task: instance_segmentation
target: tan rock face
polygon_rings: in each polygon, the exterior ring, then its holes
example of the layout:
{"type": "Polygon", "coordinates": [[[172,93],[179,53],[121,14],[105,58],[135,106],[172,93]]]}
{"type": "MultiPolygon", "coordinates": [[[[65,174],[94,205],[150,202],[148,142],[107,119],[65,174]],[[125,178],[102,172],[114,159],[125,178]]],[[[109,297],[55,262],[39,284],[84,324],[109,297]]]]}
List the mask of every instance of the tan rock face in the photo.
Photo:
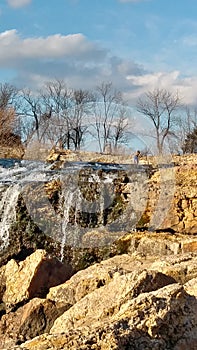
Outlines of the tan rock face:
{"type": "Polygon", "coordinates": [[[104,287],[96,290],[86,296],[78,302],[60,317],[55,322],[51,330],[51,333],[60,333],[64,332],[68,329],[75,328],[84,327],[93,325],[98,322],[103,322],[107,319],[114,317],[122,305],[139,294],[149,290],[153,290],[170,283],[174,283],[173,279],[162,274],[154,272],[150,273],[143,271],[138,277],[133,273],[121,276],[117,276],[113,281],[104,287]]]}
{"type": "MultiPolygon", "coordinates": [[[[167,159],[163,158],[161,160],[150,158],[145,162],[154,167],[155,172],[150,177],[145,174],[144,178],[138,174],[127,184],[124,183],[120,184],[120,197],[123,203],[124,211],[121,215],[125,221],[131,216],[130,206],[134,210],[138,221],[137,228],[149,228],[153,231],[157,229],[164,230],[172,230],[176,232],[187,234],[197,234],[197,192],[196,188],[197,178],[197,154],[178,157],[167,159]]],[[[116,163],[132,164],[132,160],[130,156],[100,155],[95,153],[63,151],[53,149],[50,154],[47,160],[51,162],[56,161],[66,162],[76,160],[116,163]]],[[[113,222],[113,218],[109,218],[109,222],[113,222]]],[[[141,160],[142,165],[145,160],[141,160]]]]}
{"type": "Polygon", "coordinates": [[[184,287],[187,293],[196,297],[197,299],[197,278],[192,278],[194,279],[189,280],[185,285],[184,287]]]}
{"type": "Polygon", "coordinates": [[[197,178],[197,157],[194,155],[193,160],[195,163],[176,166],[172,169],[164,169],[155,173],[150,179],[149,184],[149,188],[147,208],[143,216],[155,229],[172,229],[176,232],[191,234],[197,233],[197,207],[196,198],[197,192],[196,188],[197,178]]]}
{"type": "MultiPolygon", "coordinates": [[[[77,273],[64,283],[50,289],[46,299],[35,298],[28,300],[21,299],[24,305],[15,304],[15,309],[3,315],[0,321],[0,348],[8,350],[19,349],[51,349],[55,350],[98,349],[128,349],[131,343],[135,349],[175,350],[194,349],[197,345],[197,301],[196,297],[197,261],[197,255],[193,253],[183,253],[178,255],[154,256],[144,256],[138,252],[131,255],[125,254],[111,258],[77,273]],[[20,346],[15,344],[23,342],[20,346]]],[[[23,262],[25,267],[32,260],[35,267],[45,255],[43,251],[38,251],[23,262]]],[[[18,267],[13,264],[14,274],[18,272],[18,267]]],[[[39,287],[39,274],[37,282],[39,287]]],[[[25,295],[24,290],[21,296],[25,295]]]]}
{"type": "Polygon", "coordinates": [[[56,287],[51,288],[47,296],[48,299],[61,303],[65,305],[67,304],[71,306],[81,299],[86,295],[94,290],[99,288],[109,283],[113,278],[114,274],[118,274],[122,273],[118,271],[118,267],[108,265],[110,266],[106,267],[101,264],[96,264],[84,270],[78,272],[65,283],[60,285],[56,287]]]}
{"type": "Polygon", "coordinates": [[[11,309],[15,305],[22,303],[34,297],[39,296],[45,296],[49,288],[68,279],[71,275],[71,270],[69,267],[67,268],[55,259],[49,257],[44,250],[38,250],[23,261],[18,263],[13,259],[9,261],[5,268],[5,281],[6,288],[2,299],[5,304],[7,309],[11,309]]]}
{"type": "Polygon", "coordinates": [[[54,321],[66,308],[58,309],[53,302],[45,299],[34,298],[24,306],[18,308],[16,312],[11,312],[7,314],[3,315],[0,321],[0,348],[11,347],[15,345],[17,341],[24,342],[29,339],[31,339],[45,332],[49,331],[54,321]]]}
{"type": "MultiPolygon", "coordinates": [[[[102,309],[100,312],[97,306],[92,309],[92,303],[83,309],[86,314],[86,318],[82,320],[79,316],[83,312],[76,309],[83,307],[81,302],[77,303],[75,309],[76,312],[71,315],[77,317],[69,321],[65,314],[69,317],[72,308],[63,314],[55,323],[51,330],[51,334],[45,334],[21,345],[18,349],[24,349],[28,350],[33,349],[78,349],[127,349],[132,345],[134,349],[160,349],[158,350],[186,349],[186,344],[189,349],[194,349],[197,344],[197,303],[196,299],[186,293],[183,287],[175,283],[148,293],[141,293],[133,298],[123,297],[120,301],[119,307],[115,308],[111,308],[112,303],[111,301],[112,293],[108,294],[108,305],[110,309],[102,307],[102,302],[101,297],[97,296],[97,301],[102,309]]],[[[89,295],[89,301],[95,297],[95,291],[89,295]]],[[[109,292],[108,285],[102,288],[109,292]]]]}

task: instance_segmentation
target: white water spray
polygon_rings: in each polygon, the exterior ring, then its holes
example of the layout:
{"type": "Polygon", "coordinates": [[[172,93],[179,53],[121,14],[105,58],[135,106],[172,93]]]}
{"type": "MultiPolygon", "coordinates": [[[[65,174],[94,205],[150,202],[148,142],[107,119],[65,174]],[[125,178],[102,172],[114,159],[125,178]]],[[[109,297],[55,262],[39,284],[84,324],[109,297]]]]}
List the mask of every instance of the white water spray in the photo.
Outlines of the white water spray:
{"type": "Polygon", "coordinates": [[[62,235],[61,246],[60,255],[61,261],[63,261],[64,255],[64,248],[66,243],[67,237],[67,228],[69,221],[69,214],[72,203],[73,197],[74,192],[71,190],[64,191],[62,192],[61,201],[63,201],[63,215],[61,225],[61,237],[62,235]]]}
{"type": "Polygon", "coordinates": [[[19,184],[15,184],[10,186],[4,191],[4,192],[0,202],[0,215],[1,219],[0,224],[0,242],[1,240],[0,251],[1,251],[7,247],[9,243],[9,231],[10,227],[12,224],[16,219],[16,206],[18,198],[18,196],[20,192],[20,188],[19,184]]]}

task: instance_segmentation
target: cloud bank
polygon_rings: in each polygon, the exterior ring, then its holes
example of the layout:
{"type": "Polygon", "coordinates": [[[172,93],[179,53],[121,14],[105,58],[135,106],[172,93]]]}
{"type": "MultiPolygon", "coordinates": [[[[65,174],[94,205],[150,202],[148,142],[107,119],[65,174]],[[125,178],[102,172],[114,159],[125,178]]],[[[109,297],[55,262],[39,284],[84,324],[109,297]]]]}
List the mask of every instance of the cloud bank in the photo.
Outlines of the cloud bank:
{"type": "Polygon", "coordinates": [[[127,60],[119,56],[115,56],[107,49],[102,47],[97,42],[93,42],[89,40],[81,33],[66,35],[57,34],[44,37],[33,37],[25,38],[21,37],[15,29],[0,32],[0,69],[15,72],[15,76],[12,83],[19,87],[40,88],[44,82],[55,79],[64,79],[70,87],[90,89],[104,81],[112,81],[117,88],[122,91],[127,100],[132,103],[145,92],[152,90],[156,87],[160,87],[175,91],[179,91],[185,103],[192,104],[196,103],[197,80],[197,76],[189,77],[182,77],[180,70],[174,70],[170,72],[161,71],[157,72],[149,71],[143,66],[131,60],[127,60]]]}

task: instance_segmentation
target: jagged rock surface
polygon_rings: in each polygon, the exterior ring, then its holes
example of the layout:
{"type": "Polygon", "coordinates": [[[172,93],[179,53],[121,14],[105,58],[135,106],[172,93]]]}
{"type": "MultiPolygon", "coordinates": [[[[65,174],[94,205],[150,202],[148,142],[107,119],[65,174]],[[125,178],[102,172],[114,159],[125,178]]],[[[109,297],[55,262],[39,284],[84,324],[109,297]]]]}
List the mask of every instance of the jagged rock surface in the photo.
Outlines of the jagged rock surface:
{"type": "MultiPolygon", "coordinates": [[[[136,190],[146,205],[144,212],[138,223],[138,228],[144,229],[149,228],[143,232],[113,232],[103,228],[90,230],[83,235],[81,250],[67,248],[63,254],[70,263],[73,254],[72,268],[69,264],[63,264],[43,250],[36,250],[37,246],[42,247],[44,237],[37,231],[36,240],[34,231],[24,240],[24,230],[16,237],[17,251],[13,234],[12,246],[0,268],[0,350],[10,350],[17,349],[32,350],[77,350],[119,350],[197,350],[197,239],[195,235],[197,231],[196,220],[197,215],[196,198],[196,156],[189,157],[174,159],[173,176],[168,169],[155,171],[140,188],[124,182],[116,184],[121,193],[121,203],[126,209],[128,202],[135,196],[136,190]],[[154,216],[160,232],[151,231],[150,225],[154,224],[154,216]],[[173,196],[169,189],[173,190],[173,196]]],[[[53,194],[53,185],[49,192],[53,194]]],[[[50,247],[54,244],[50,240],[50,247]]],[[[123,212],[122,219],[126,218],[123,212]]]]}
{"type": "Polygon", "coordinates": [[[48,292],[49,288],[60,283],[64,281],[70,277],[72,273],[70,272],[72,271],[70,267],[62,264],[57,259],[49,257],[45,250],[37,250],[23,261],[18,262],[13,259],[8,262],[1,270],[3,275],[1,288],[3,292],[2,298],[2,302],[4,303],[6,310],[11,310],[19,304],[20,305],[32,298],[37,297],[45,297],[46,293],[48,292]]]}
{"type": "MultiPolygon", "coordinates": [[[[103,350],[112,349],[128,349],[183,350],[193,350],[197,348],[197,254],[189,253],[162,256],[154,255],[145,256],[136,253],[115,256],[78,272],[65,282],[56,286],[51,287],[48,294],[42,299],[34,296],[23,299],[23,305],[18,304],[18,299],[15,299],[16,304],[1,317],[0,324],[0,349],[53,350],[99,349],[103,350]]],[[[41,257],[46,255],[42,250],[24,260],[24,266],[31,260],[33,261],[32,268],[35,284],[40,286],[40,276],[35,274],[41,257]]],[[[19,289],[18,284],[12,280],[13,290],[19,289]]],[[[21,275],[28,280],[29,270],[26,271],[27,277],[21,269],[21,275]]]]}

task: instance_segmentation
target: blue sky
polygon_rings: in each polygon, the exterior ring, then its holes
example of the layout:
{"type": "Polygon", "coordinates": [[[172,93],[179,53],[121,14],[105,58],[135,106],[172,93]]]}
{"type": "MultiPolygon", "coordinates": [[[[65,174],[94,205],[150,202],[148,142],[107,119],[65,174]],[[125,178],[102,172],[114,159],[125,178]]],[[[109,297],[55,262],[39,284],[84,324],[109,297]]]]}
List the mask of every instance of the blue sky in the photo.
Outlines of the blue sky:
{"type": "Polygon", "coordinates": [[[118,90],[123,92],[126,99],[132,104],[141,94],[159,86],[175,91],[178,90],[185,103],[196,105],[197,79],[197,0],[55,0],[0,0],[0,82],[8,82],[20,87],[38,88],[42,86],[44,82],[54,79],[64,79],[70,87],[91,89],[103,81],[112,81],[118,90]]]}

